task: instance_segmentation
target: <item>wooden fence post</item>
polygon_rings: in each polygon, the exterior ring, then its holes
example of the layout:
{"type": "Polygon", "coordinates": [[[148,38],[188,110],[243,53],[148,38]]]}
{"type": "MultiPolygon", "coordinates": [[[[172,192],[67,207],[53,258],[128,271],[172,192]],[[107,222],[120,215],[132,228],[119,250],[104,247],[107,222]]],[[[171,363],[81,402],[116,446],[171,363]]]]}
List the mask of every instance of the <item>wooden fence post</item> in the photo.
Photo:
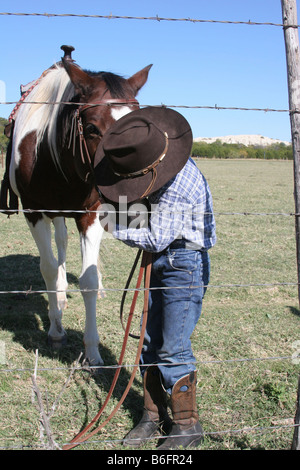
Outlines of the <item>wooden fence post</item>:
{"type": "MultiPolygon", "coordinates": [[[[295,219],[296,243],[298,278],[298,300],[300,304],[300,285],[299,281],[300,271],[300,216],[298,215],[300,212],[300,63],[299,42],[297,12],[297,7],[296,0],[281,0],[285,42],[287,66],[288,88],[291,129],[293,151],[294,169],[294,187],[295,209],[296,214],[295,219]]],[[[292,450],[300,450],[300,378],[299,378],[297,402],[297,408],[295,418],[295,427],[292,446],[292,450]]]]}
{"type": "MultiPolygon", "coordinates": [[[[300,67],[299,40],[297,24],[297,9],[296,0],[281,0],[282,8],[282,15],[284,27],[284,33],[286,53],[289,103],[291,128],[292,145],[293,147],[294,171],[294,187],[295,209],[296,214],[300,214],[300,67]]],[[[298,278],[298,299],[300,304],[300,222],[300,216],[296,215],[295,220],[296,242],[298,278]]]]}
{"type": "Polygon", "coordinates": [[[297,409],[294,424],[295,422],[295,427],[294,432],[292,446],[292,450],[300,450],[300,374],[299,376],[298,384],[297,403],[297,409]]]}

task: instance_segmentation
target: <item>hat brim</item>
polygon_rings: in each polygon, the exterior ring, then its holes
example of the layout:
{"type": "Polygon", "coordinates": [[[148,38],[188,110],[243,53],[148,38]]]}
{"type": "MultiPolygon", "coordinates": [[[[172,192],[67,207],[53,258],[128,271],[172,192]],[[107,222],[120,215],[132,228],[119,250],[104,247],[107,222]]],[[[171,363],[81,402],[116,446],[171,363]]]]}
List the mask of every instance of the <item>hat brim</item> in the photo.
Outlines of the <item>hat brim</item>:
{"type": "MultiPolygon", "coordinates": [[[[191,128],[185,118],[177,112],[171,109],[167,108],[148,107],[131,112],[130,115],[145,116],[156,124],[163,132],[167,132],[169,141],[169,145],[166,155],[157,167],[157,175],[153,186],[147,195],[152,194],[163,186],[174,177],[185,165],[190,155],[193,140],[191,128]]],[[[140,200],[152,181],[152,171],[144,175],[131,178],[124,178],[116,175],[111,168],[109,160],[105,155],[101,142],[97,149],[95,157],[95,166],[94,170],[96,183],[100,191],[105,198],[113,202],[119,202],[121,196],[127,196],[127,202],[132,202],[140,200]]],[[[124,117],[120,119],[126,119],[125,115],[124,117]]]]}

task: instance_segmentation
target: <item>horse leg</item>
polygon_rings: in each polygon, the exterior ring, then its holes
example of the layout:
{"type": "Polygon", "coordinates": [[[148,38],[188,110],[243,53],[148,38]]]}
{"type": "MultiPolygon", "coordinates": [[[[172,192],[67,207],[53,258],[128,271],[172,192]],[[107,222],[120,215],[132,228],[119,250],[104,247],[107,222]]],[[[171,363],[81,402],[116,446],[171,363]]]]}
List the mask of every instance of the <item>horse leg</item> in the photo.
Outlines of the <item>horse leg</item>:
{"type": "Polygon", "coordinates": [[[59,292],[57,293],[58,305],[61,310],[67,307],[67,297],[66,292],[68,285],[66,271],[66,256],[68,240],[67,228],[63,217],[57,217],[53,219],[53,223],[55,228],[55,240],[57,248],[58,264],[58,274],[57,283],[59,292]]]}
{"type": "Polygon", "coordinates": [[[80,287],[84,301],[86,313],[86,319],[84,336],[85,352],[86,359],[91,366],[103,365],[103,361],[99,352],[99,339],[96,320],[96,307],[98,294],[103,288],[97,265],[98,263],[100,244],[103,233],[103,229],[100,223],[99,217],[95,217],[94,221],[88,227],[83,230],[84,225],[83,220],[77,223],[80,234],[81,249],[82,257],[82,268],[79,280],[80,287]]]}
{"type": "MultiPolygon", "coordinates": [[[[65,293],[59,298],[57,294],[57,290],[65,289],[65,284],[60,285],[58,273],[58,263],[53,253],[51,245],[51,219],[43,215],[43,218],[39,219],[35,224],[32,223],[26,218],[29,227],[38,249],[40,257],[40,270],[45,282],[48,293],[49,307],[49,312],[50,328],[48,332],[48,341],[50,345],[57,349],[66,343],[66,333],[62,325],[62,308],[65,302],[61,300],[65,297],[65,293]]],[[[62,251],[59,255],[62,256],[62,251]]]]}

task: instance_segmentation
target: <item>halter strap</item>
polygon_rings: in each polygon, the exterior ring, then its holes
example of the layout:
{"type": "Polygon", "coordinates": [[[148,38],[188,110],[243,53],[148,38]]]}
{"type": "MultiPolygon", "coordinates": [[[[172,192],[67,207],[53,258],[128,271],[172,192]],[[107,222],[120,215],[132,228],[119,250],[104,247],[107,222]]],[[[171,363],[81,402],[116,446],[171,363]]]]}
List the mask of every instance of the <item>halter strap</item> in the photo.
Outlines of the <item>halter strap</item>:
{"type": "Polygon", "coordinates": [[[75,112],[73,116],[68,147],[69,148],[73,147],[73,155],[75,155],[76,136],[79,136],[79,146],[81,159],[83,164],[87,165],[88,169],[86,175],[85,180],[87,180],[89,176],[93,171],[92,162],[88,149],[84,135],[83,129],[83,125],[81,117],[81,113],[87,109],[93,107],[107,105],[107,106],[122,105],[130,105],[139,106],[139,102],[135,99],[125,99],[117,98],[115,99],[102,99],[101,101],[87,104],[80,106],[75,112]]]}

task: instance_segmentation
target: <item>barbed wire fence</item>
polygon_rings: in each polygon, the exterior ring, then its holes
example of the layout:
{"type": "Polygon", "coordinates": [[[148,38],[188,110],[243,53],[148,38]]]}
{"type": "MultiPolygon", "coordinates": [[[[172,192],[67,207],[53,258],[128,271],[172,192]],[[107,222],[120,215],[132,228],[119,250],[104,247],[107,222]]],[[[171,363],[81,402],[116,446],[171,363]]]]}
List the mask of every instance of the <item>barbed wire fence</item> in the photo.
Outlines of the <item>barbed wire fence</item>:
{"type": "MultiPolygon", "coordinates": [[[[282,30],[292,29],[296,31],[300,26],[296,22],[290,23],[254,22],[250,20],[248,22],[242,21],[217,20],[193,18],[169,18],[156,16],[150,17],[109,15],[90,15],[66,13],[67,14],[43,13],[24,13],[0,12],[0,16],[14,16],[56,18],[76,18],[102,20],[118,20],[155,21],[162,22],[166,21],[175,22],[185,22],[195,24],[203,23],[237,25],[258,26],[267,26],[284,28],[282,30]]],[[[289,109],[257,108],[235,107],[227,107],[215,105],[213,106],[199,105],[189,106],[182,104],[161,104],[153,105],[175,108],[209,109],[220,110],[233,110],[244,111],[288,113],[292,116],[300,114],[300,109],[291,105],[289,109]]],[[[298,363],[299,351],[290,356],[281,356],[250,358],[242,358],[223,360],[201,361],[197,361],[196,364],[225,364],[232,363],[262,361],[288,361],[293,360],[298,363]]],[[[204,433],[208,436],[244,432],[262,432],[266,430],[285,428],[295,428],[295,434],[299,432],[299,417],[298,421],[293,424],[262,427],[253,427],[238,429],[233,429],[204,433]]],[[[298,282],[292,283],[287,282],[277,283],[258,283],[211,285],[208,287],[217,289],[228,288],[253,287],[292,286],[300,288],[299,279],[298,282]]],[[[254,216],[267,216],[272,215],[286,217],[294,217],[299,220],[300,211],[286,213],[280,212],[221,212],[216,214],[223,215],[254,216]]],[[[21,372],[35,371],[36,374],[38,371],[67,370],[71,368],[46,368],[34,366],[31,368],[4,368],[0,369],[0,373],[21,372]]],[[[22,294],[27,295],[41,293],[50,293],[46,290],[6,290],[0,291],[0,294],[22,294]]],[[[89,212],[91,211],[67,211],[55,210],[57,211],[41,210],[37,211],[29,209],[23,210],[19,208],[19,212],[31,212],[57,212],[61,213],[89,212]]],[[[121,365],[95,366],[95,368],[108,369],[114,369],[118,367],[130,368],[135,366],[135,364],[125,364],[121,365]]],[[[122,441],[117,439],[96,440],[88,441],[88,443],[117,443],[122,441]]],[[[17,101],[4,101],[0,103],[10,105],[19,103],[17,101]]],[[[84,367],[77,365],[72,370],[82,370],[84,367]]],[[[103,289],[109,291],[124,291],[124,289],[103,289]]],[[[66,291],[69,292],[80,292],[80,288],[66,291]]],[[[22,104],[35,104],[35,102],[28,101],[22,104]]],[[[29,446],[25,445],[20,448],[29,448],[35,446],[29,446]]],[[[47,102],[46,104],[52,105],[59,104],[47,102]]],[[[63,103],[73,105],[75,103],[63,103]]],[[[148,106],[145,103],[140,106],[148,106]]],[[[16,448],[13,445],[10,449],[16,448]]],[[[126,289],[132,291],[136,289],[126,289]]],[[[181,286],[176,287],[180,290],[181,286]]]]}
{"type": "MultiPolygon", "coordinates": [[[[200,23],[225,24],[243,25],[254,26],[266,26],[287,27],[284,23],[265,22],[241,21],[219,20],[208,19],[190,18],[161,17],[158,15],[149,17],[143,16],[130,16],[112,15],[114,14],[106,15],[92,15],[80,14],[66,13],[62,14],[50,13],[37,13],[7,12],[0,12],[0,16],[25,16],[29,17],[32,16],[50,18],[65,18],[69,17],[74,18],[84,18],[105,19],[112,20],[116,19],[125,20],[140,20],[155,21],[186,22],[190,22],[195,24],[200,23]]],[[[300,25],[296,24],[292,24],[288,26],[297,29],[300,25]]]]}

